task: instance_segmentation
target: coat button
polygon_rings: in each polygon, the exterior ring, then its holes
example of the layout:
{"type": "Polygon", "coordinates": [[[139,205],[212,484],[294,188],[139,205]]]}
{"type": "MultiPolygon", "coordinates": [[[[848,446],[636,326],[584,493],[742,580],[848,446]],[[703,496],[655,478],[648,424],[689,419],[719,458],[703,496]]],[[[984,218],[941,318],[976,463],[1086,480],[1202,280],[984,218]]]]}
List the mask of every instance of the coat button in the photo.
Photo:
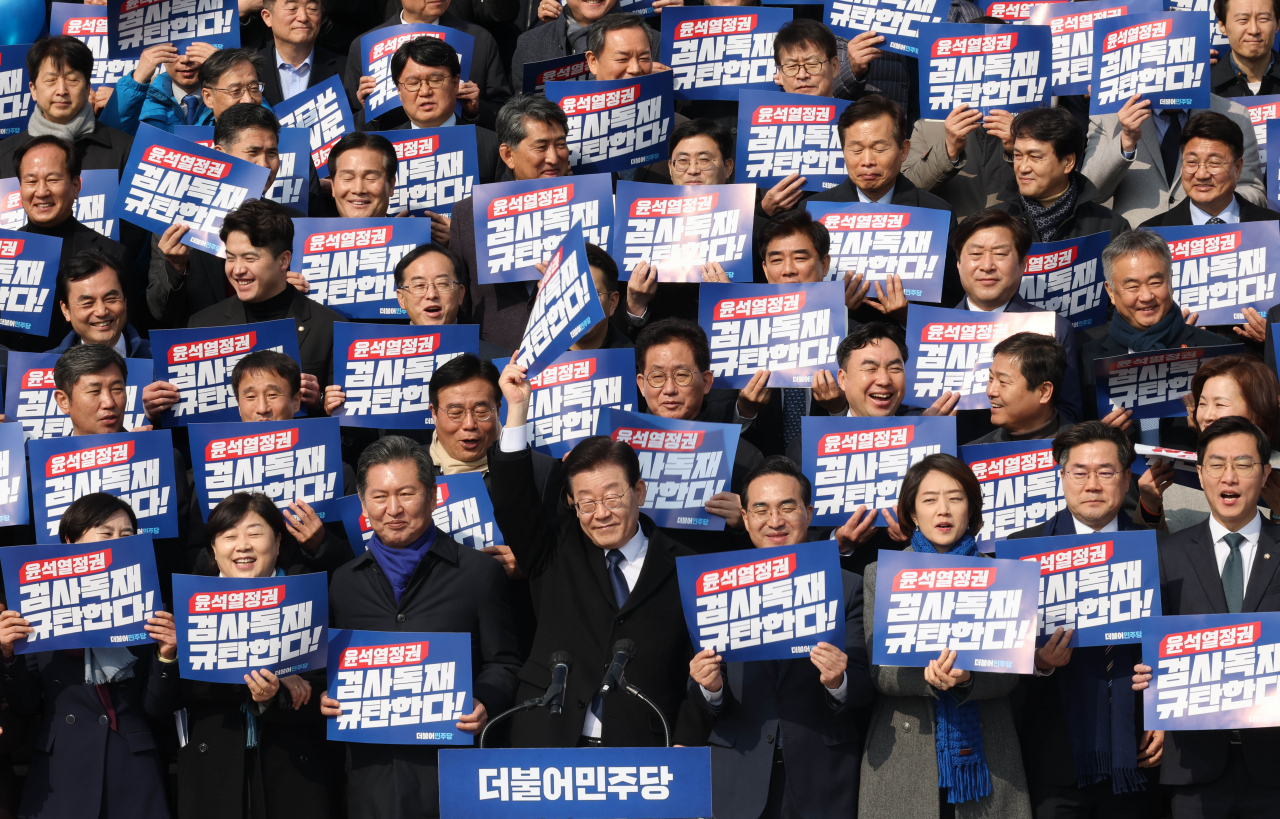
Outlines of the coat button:
{"type": "Polygon", "coordinates": [[[203,754],[203,753],[207,753],[208,749],[208,745],[205,743],[200,743],[198,747],[199,752],[203,754]]]}
{"type": "Polygon", "coordinates": [[[102,715],[99,719],[99,723],[103,725],[107,725],[109,723],[109,719],[106,715],[102,715]]]}
{"type": "Polygon", "coordinates": [[[301,755],[300,758],[300,762],[302,763],[306,763],[307,759],[306,755],[301,755]]]}
{"type": "Polygon", "coordinates": [[[772,744],[774,740],[774,739],[773,735],[767,735],[766,737],[766,741],[768,744],[772,744]]]}
{"type": "Polygon", "coordinates": [[[909,723],[903,723],[902,727],[904,732],[910,732],[911,727],[909,723]]]}
{"type": "Polygon", "coordinates": [[[67,724],[74,724],[75,722],[75,716],[73,715],[67,715],[66,720],[67,724]]]}
{"type": "Polygon", "coordinates": [[[620,626],[625,624],[625,617],[620,616],[616,618],[616,624],[620,626]]]}
{"type": "Polygon", "coordinates": [[[397,622],[401,622],[401,623],[405,622],[406,618],[404,614],[402,613],[396,615],[397,622]]]}
{"type": "Polygon", "coordinates": [[[579,700],[576,706],[580,709],[585,709],[585,704],[583,700],[579,700]]]}

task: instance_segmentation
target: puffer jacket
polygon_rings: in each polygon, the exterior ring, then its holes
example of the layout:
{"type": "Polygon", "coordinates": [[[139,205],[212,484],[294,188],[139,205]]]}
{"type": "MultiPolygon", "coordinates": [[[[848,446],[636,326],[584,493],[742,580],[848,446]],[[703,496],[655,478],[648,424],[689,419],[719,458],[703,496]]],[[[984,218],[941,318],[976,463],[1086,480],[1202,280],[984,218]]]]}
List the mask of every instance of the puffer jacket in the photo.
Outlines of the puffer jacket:
{"type": "MultiPolygon", "coordinates": [[[[143,122],[171,133],[176,125],[187,124],[181,107],[172,94],[171,77],[159,72],[148,85],[143,85],[134,80],[131,74],[126,74],[118,81],[115,90],[99,117],[100,122],[131,135],[136,135],[139,124],[143,122]]],[[[201,100],[196,103],[196,117],[192,125],[211,126],[215,123],[212,111],[201,100]]]]}

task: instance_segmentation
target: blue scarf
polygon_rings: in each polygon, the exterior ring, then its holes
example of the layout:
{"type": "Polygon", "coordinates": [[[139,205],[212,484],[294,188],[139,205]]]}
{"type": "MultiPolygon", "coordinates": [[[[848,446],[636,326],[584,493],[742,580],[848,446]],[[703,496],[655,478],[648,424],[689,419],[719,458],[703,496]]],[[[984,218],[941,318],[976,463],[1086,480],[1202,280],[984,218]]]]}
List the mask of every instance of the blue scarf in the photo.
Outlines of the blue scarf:
{"type": "MultiPolygon", "coordinates": [[[[958,706],[950,692],[936,692],[935,715],[935,730],[938,776],[938,787],[948,789],[947,800],[950,804],[976,801],[991,794],[989,770],[985,758],[979,708],[977,703],[970,700],[958,706]]],[[[963,539],[949,550],[945,555],[978,556],[977,541],[967,533],[963,539]]],[[[940,554],[917,528],[912,536],[911,547],[915,552],[925,554],[940,554]]]]}
{"type": "MultiPolygon", "coordinates": [[[[246,739],[245,748],[250,749],[257,749],[260,729],[258,715],[258,703],[253,702],[249,704],[241,704],[240,709],[245,716],[246,728],[246,739]]],[[[277,567],[273,576],[282,577],[286,574],[282,568],[277,567]]]]}
{"type": "Polygon", "coordinates": [[[1135,702],[1129,686],[1131,669],[1139,659],[1133,645],[1113,645],[1108,655],[1105,647],[1076,647],[1069,664],[1054,671],[1067,720],[1079,788],[1111,778],[1112,792],[1118,794],[1146,790],[1147,777],[1137,765],[1137,743],[1135,733],[1135,702]],[[1113,667],[1107,672],[1108,659],[1113,667]]]}
{"type": "Polygon", "coordinates": [[[434,525],[430,525],[426,533],[415,542],[405,548],[397,549],[383,545],[376,533],[368,540],[368,548],[387,577],[392,586],[397,606],[418,565],[431,548],[436,532],[434,525]]]}

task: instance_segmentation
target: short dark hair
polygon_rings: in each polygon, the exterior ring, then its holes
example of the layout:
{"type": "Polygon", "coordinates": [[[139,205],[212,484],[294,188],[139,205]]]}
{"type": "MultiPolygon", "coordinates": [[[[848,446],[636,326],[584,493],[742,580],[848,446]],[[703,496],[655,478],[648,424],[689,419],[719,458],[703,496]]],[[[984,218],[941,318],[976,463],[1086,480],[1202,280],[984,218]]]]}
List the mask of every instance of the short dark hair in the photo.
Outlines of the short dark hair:
{"type": "Polygon", "coordinates": [[[431,376],[429,387],[429,399],[433,406],[437,404],[439,392],[446,388],[476,379],[487,381],[493,390],[496,411],[502,400],[502,392],[499,383],[500,372],[492,362],[471,353],[463,353],[440,365],[431,376]]]}
{"type": "Polygon", "coordinates": [[[1200,432],[1197,444],[1197,464],[1203,464],[1208,446],[1213,440],[1235,434],[1251,434],[1255,439],[1260,462],[1269,464],[1272,451],[1271,444],[1266,435],[1260,428],[1243,416],[1228,416],[1219,419],[1200,432]]]}
{"type": "Polygon", "coordinates": [[[1052,404],[1057,405],[1061,387],[1065,378],[1067,366],[1067,356],[1064,348],[1054,337],[1031,332],[1018,332],[1004,339],[993,348],[993,356],[1003,354],[1016,361],[1029,389],[1033,390],[1047,382],[1053,384],[1052,404]]]}
{"type": "Polygon", "coordinates": [[[1022,220],[1002,210],[995,208],[989,208],[971,215],[957,225],[952,237],[952,249],[958,258],[965,244],[976,233],[983,230],[997,228],[1007,229],[1012,235],[1015,248],[1020,262],[1027,258],[1032,242],[1030,231],[1022,220]]]}
{"type": "Polygon", "coordinates": [[[414,462],[418,478],[427,490],[434,494],[436,483],[433,463],[427,449],[411,439],[396,435],[387,435],[376,440],[361,452],[356,467],[357,493],[362,499],[367,489],[369,470],[375,466],[404,461],[414,462]]]}
{"type": "Polygon", "coordinates": [[[634,486],[641,478],[638,456],[630,444],[613,440],[608,436],[599,435],[586,438],[576,445],[563,460],[562,471],[567,502],[571,505],[573,492],[572,481],[577,474],[610,465],[621,468],[629,486],[634,486]]]}
{"type": "Polygon", "coordinates": [[[397,84],[404,69],[409,61],[428,67],[439,67],[448,69],[453,77],[460,77],[460,61],[457,53],[452,46],[434,37],[421,37],[402,43],[393,54],[390,63],[391,77],[397,84]]]}
{"type": "Polygon", "coordinates": [[[250,128],[260,128],[273,134],[279,139],[280,125],[278,118],[269,108],[255,103],[238,103],[225,109],[214,125],[214,144],[225,148],[235,145],[239,140],[241,133],[250,128]]]}
{"type": "MultiPolygon", "coordinates": [[[[1216,19],[1219,23],[1225,23],[1228,15],[1228,7],[1230,0],[1214,0],[1214,4],[1213,9],[1215,13],[1216,19]]],[[[1280,0],[1273,0],[1273,13],[1276,19],[1280,20],[1280,0]]]]}
{"type": "Polygon", "coordinates": [[[524,120],[529,119],[547,126],[558,126],[564,134],[568,133],[567,116],[559,106],[540,95],[516,94],[506,101],[498,112],[495,129],[499,142],[514,150],[528,137],[528,130],[524,120]]]}
{"type": "Polygon", "coordinates": [[[816,220],[805,210],[795,210],[783,214],[765,223],[760,230],[759,253],[763,260],[766,256],[767,248],[772,241],[798,234],[806,235],[811,241],[819,258],[828,257],[830,248],[830,235],[828,229],[820,221],[816,220]]]}
{"type": "Polygon", "coordinates": [[[586,243],[586,256],[589,267],[599,268],[604,275],[606,291],[610,293],[617,292],[618,288],[619,272],[616,262],[602,248],[590,243],[586,243]]]}
{"type": "Polygon", "coordinates": [[[801,500],[806,507],[811,504],[811,496],[812,490],[811,483],[798,466],[788,457],[781,455],[772,455],[767,457],[758,465],[747,473],[742,480],[741,487],[742,505],[747,508],[748,502],[749,488],[752,482],[759,478],[771,475],[780,475],[793,478],[799,483],[801,494],[801,500]]]}
{"type": "Polygon", "coordinates": [[[339,157],[348,151],[360,149],[367,149],[382,153],[385,177],[389,182],[394,182],[397,176],[399,159],[391,142],[382,134],[360,131],[354,131],[343,136],[337,141],[329,155],[328,165],[331,175],[336,172],[339,157]]]}
{"type": "Polygon", "coordinates": [[[733,137],[729,130],[714,120],[703,118],[697,118],[678,123],[673,127],[669,141],[669,153],[673,156],[679,143],[686,139],[701,136],[709,137],[715,142],[722,155],[722,160],[732,159],[734,150],[733,137]]]}
{"type": "Polygon", "coordinates": [[[81,40],[65,35],[39,38],[29,49],[26,55],[26,66],[30,80],[34,85],[45,60],[50,60],[55,69],[60,70],[67,68],[82,74],[87,84],[93,75],[94,56],[90,48],[81,40]]]}
{"type": "Polygon", "coordinates": [[[224,243],[232,232],[244,233],[253,247],[267,248],[276,259],[284,252],[292,249],[294,238],[294,226],[291,218],[283,206],[271,200],[253,199],[245,202],[225,216],[219,235],[224,243]]]}
{"type": "Polygon", "coordinates": [[[1229,117],[1213,111],[1202,111],[1191,116],[1181,133],[1179,143],[1180,149],[1184,149],[1191,140],[1199,138],[1225,143],[1230,149],[1234,159],[1240,159],[1244,152],[1244,136],[1241,127],[1229,117]]]}
{"type": "Polygon", "coordinates": [[[136,533],[137,527],[136,513],[128,503],[118,496],[103,492],[96,492],[84,495],[73,502],[62,514],[59,524],[59,536],[61,543],[74,544],[90,530],[103,524],[116,514],[123,511],[128,515],[132,526],[136,533]]]}
{"type": "Polygon", "coordinates": [[[884,339],[892,341],[898,348],[904,363],[909,359],[909,352],[905,338],[905,332],[901,326],[894,323],[883,321],[871,321],[855,327],[839,344],[836,356],[839,369],[843,370],[849,358],[854,351],[866,348],[874,341],[884,339]]]}
{"type": "Polygon", "coordinates": [[[77,253],[59,270],[56,286],[56,298],[58,303],[67,303],[70,284],[92,276],[104,269],[110,269],[116,276],[122,298],[127,298],[123,274],[117,261],[112,257],[98,250],[88,249],[77,253]]]}
{"type": "Polygon", "coordinates": [[[54,380],[56,388],[70,397],[76,384],[82,377],[102,372],[114,365],[118,367],[122,376],[127,379],[127,365],[125,360],[112,346],[79,344],[71,347],[59,357],[54,369],[54,380]]]}
{"type": "Polygon", "coordinates": [[[902,108],[897,102],[879,94],[870,94],[847,106],[838,119],[837,130],[840,144],[843,148],[845,140],[845,133],[849,127],[859,122],[874,120],[885,116],[889,117],[893,125],[893,136],[896,144],[900,146],[909,138],[910,125],[902,108]]]}
{"type": "Polygon", "coordinates": [[[594,54],[598,57],[602,53],[608,34],[617,31],[636,28],[644,32],[648,39],[650,30],[640,14],[615,12],[606,15],[592,23],[587,29],[585,42],[586,46],[586,51],[594,54]]]}
{"type": "Polygon", "coordinates": [[[1016,140],[1022,138],[1050,144],[1058,160],[1063,160],[1069,155],[1075,155],[1075,171],[1081,168],[1086,147],[1086,138],[1083,128],[1075,117],[1063,108],[1053,107],[1051,108],[1034,108],[1023,111],[1015,117],[1011,127],[1012,137],[1016,140]]]}
{"type": "Polygon", "coordinates": [[[901,530],[906,534],[911,535],[917,527],[914,515],[914,505],[921,483],[928,474],[935,471],[940,472],[954,479],[963,488],[969,508],[969,519],[966,531],[967,535],[974,535],[981,530],[983,523],[982,511],[983,505],[981,488],[973,472],[964,462],[949,454],[936,453],[927,456],[910,467],[903,481],[897,506],[901,530]]]}
{"type": "Polygon", "coordinates": [[[223,74],[244,62],[249,63],[254,69],[260,82],[268,68],[266,61],[255,52],[246,48],[218,49],[202,63],[197,74],[201,88],[216,88],[223,74]]]}
{"type": "Polygon", "coordinates": [[[1096,419],[1075,424],[1057,434],[1053,440],[1052,451],[1054,462],[1064,468],[1071,451],[1076,447],[1092,443],[1111,443],[1116,446],[1120,468],[1127,472],[1131,467],[1135,459],[1135,450],[1128,436],[1120,428],[1104,424],[1096,419]]]}
{"type": "Polygon", "coordinates": [[[233,369],[231,380],[234,395],[238,396],[240,383],[246,375],[253,372],[269,372],[283,377],[289,385],[291,398],[301,392],[301,370],[298,362],[286,354],[272,350],[263,349],[252,352],[240,359],[233,369]]]}
{"type": "Polygon", "coordinates": [[[13,160],[16,174],[21,178],[21,171],[22,161],[29,152],[41,146],[51,145],[62,150],[66,159],[67,173],[69,178],[73,179],[80,178],[82,170],[82,158],[72,143],[62,137],[50,134],[46,134],[34,137],[18,147],[14,149],[13,160]]]}
{"type": "Polygon", "coordinates": [[[787,49],[800,48],[807,44],[815,47],[829,59],[835,59],[837,55],[837,41],[830,29],[818,22],[803,18],[793,20],[783,25],[778,31],[773,40],[773,54],[776,65],[780,65],[782,50],[787,49]]]}
{"type": "Polygon", "coordinates": [[[394,283],[397,288],[403,286],[408,267],[427,254],[432,253],[441,255],[448,261],[452,268],[454,280],[465,286],[468,275],[468,267],[464,259],[457,253],[446,246],[433,241],[428,244],[418,246],[408,254],[401,258],[394,269],[394,283]]]}
{"type": "Polygon", "coordinates": [[[699,325],[685,319],[667,318],[656,322],[644,328],[635,340],[636,348],[636,365],[637,373],[643,373],[647,354],[651,347],[677,342],[685,343],[692,351],[695,363],[701,373],[711,369],[709,343],[705,330],[699,325]]]}

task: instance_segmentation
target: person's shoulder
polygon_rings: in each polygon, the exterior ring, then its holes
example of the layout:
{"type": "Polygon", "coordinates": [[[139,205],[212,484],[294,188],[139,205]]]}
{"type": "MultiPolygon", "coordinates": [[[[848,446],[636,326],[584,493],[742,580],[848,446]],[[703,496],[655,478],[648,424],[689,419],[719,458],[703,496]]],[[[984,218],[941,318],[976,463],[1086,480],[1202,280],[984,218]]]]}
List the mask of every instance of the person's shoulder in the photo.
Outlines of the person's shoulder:
{"type": "Polygon", "coordinates": [[[308,302],[312,320],[319,319],[325,323],[340,322],[346,322],[349,320],[331,308],[316,301],[302,294],[298,294],[308,302]]]}
{"type": "Polygon", "coordinates": [[[23,131],[19,133],[0,140],[0,156],[12,155],[17,149],[33,138],[28,131],[23,131]]]}
{"type": "Polygon", "coordinates": [[[1019,539],[1040,537],[1046,528],[1046,523],[1040,523],[1022,530],[1012,533],[1007,536],[1008,539],[1019,539]]]}
{"type": "Polygon", "coordinates": [[[96,138],[104,139],[114,146],[131,146],[134,138],[130,135],[113,127],[98,122],[95,127],[94,134],[96,138]]]}
{"type": "MultiPolygon", "coordinates": [[[[1229,115],[1249,117],[1248,109],[1235,98],[1231,98],[1220,96],[1216,94],[1211,94],[1209,110],[1229,115]]],[[[1193,111],[1192,115],[1199,112],[1193,111]]]]}
{"type": "Polygon", "coordinates": [[[950,212],[953,208],[946,200],[935,194],[923,189],[917,188],[917,194],[919,198],[919,206],[922,207],[950,212]]]}
{"type": "Polygon", "coordinates": [[[190,316],[187,327],[192,328],[226,326],[225,315],[227,303],[236,297],[232,296],[197,312],[190,316]]]}
{"type": "Polygon", "coordinates": [[[1209,330],[1188,324],[1182,337],[1178,342],[1180,346],[1194,347],[1219,346],[1237,343],[1237,342],[1209,330]]]}

